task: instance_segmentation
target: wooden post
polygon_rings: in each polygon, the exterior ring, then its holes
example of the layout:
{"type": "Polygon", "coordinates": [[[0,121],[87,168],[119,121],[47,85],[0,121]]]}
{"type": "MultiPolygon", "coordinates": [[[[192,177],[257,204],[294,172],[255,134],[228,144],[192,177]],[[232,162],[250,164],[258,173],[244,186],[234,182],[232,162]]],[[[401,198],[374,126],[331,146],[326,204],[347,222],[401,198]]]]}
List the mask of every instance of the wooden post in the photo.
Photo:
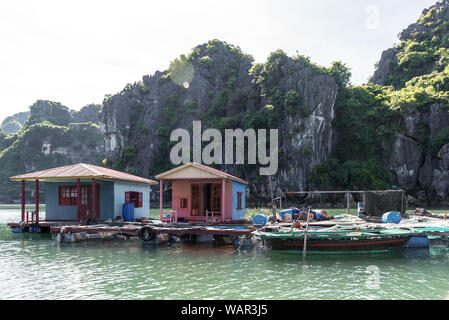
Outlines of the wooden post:
{"type": "Polygon", "coordinates": [[[366,212],[366,204],[365,206],[366,198],[366,192],[363,192],[363,206],[365,214],[366,212]]]}
{"type": "Polygon", "coordinates": [[[25,221],[25,180],[22,180],[21,182],[22,186],[21,191],[21,201],[22,217],[22,221],[25,221]]]}
{"type": "Polygon", "coordinates": [[[77,213],[77,221],[78,223],[81,219],[81,190],[80,179],[77,179],[77,213]]]}
{"type": "Polygon", "coordinates": [[[35,204],[36,220],[37,224],[39,221],[39,181],[37,178],[35,181],[35,204]]]}
{"type": "Polygon", "coordinates": [[[224,223],[225,219],[225,205],[226,201],[225,196],[225,191],[226,187],[225,189],[225,179],[223,179],[222,182],[222,207],[221,205],[222,209],[222,220],[224,223]]]}
{"type": "Polygon", "coordinates": [[[307,213],[307,223],[306,228],[304,234],[303,252],[303,262],[305,262],[307,250],[307,236],[309,225],[309,221],[310,217],[311,207],[309,207],[307,213]]]}
{"type": "Polygon", "coordinates": [[[271,202],[273,205],[273,193],[272,182],[271,177],[272,177],[270,174],[269,179],[270,192],[271,198],[271,202]]]}
{"type": "Polygon", "coordinates": [[[95,179],[92,179],[92,209],[91,207],[92,216],[91,218],[93,219],[95,215],[96,218],[96,183],[95,179]]]}
{"type": "Polygon", "coordinates": [[[275,204],[273,202],[272,207],[272,214],[271,221],[272,219],[272,224],[275,224],[276,222],[276,209],[277,209],[275,204]]]}
{"type": "Polygon", "coordinates": [[[402,192],[401,203],[401,215],[404,215],[405,214],[404,210],[405,204],[405,191],[402,192]]]}
{"type": "Polygon", "coordinates": [[[162,220],[163,214],[163,180],[160,180],[160,220],[162,220]]]}
{"type": "Polygon", "coordinates": [[[346,192],[347,201],[347,205],[346,214],[350,214],[350,199],[349,197],[350,193],[348,192],[346,192]]]}

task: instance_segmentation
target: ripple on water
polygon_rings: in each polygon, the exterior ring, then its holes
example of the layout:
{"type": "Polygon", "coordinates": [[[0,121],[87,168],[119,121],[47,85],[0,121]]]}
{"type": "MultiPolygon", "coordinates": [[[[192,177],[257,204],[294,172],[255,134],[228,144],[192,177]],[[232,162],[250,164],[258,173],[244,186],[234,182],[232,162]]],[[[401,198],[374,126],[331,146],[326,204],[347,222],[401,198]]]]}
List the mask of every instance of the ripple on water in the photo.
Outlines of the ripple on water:
{"type": "Polygon", "coordinates": [[[17,220],[21,213],[17,211],[0,210],[0,299],[239,299],[441,299],[449,290],[449,282],[446,276],[449,253],[445,251],[434,253],[428,258],[408,258],[398,255],[378,255],[308,256],[305,265],[300,255],[270,252],[257,254],[251,253],[237,253],[231,248],[212,248],[208,246],[179,245],[154,247],[137,244],[121,244],[109,243],[58,245],[47,236],[25,234],[13,235],[5,223],[17,220]],[[374,265],[379,271],[379,288],[371,288],[365,285],[368,277],[367,268],[374,265]]]}

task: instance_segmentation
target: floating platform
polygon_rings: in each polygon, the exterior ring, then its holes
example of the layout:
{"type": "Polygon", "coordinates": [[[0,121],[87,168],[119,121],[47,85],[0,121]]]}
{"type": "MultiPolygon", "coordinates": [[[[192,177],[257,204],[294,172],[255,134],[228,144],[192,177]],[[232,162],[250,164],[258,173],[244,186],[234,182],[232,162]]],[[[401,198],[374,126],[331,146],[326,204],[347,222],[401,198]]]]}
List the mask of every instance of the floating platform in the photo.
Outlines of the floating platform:
{"type": "Polygon", "coordinates": [[[75,221],[59,220],[43,220],[38,222],[34,221],[11,223],[6,224],[11,228],[12,232],[17,233],[27,232],[38,233],[50,233],[50,228],[54,226],[58,226],[75,225],[80,223],[75,221]]]}
{"type": "Polygon", "coordinates": [[[74,242],[98,240],[140,240],[145,243],[153,243],[157,244],[169,241],[177,242],[183,239],[198,243],[215,242],[221,244],[226,244],[233,243],[234,240],[242,236],[250,236],[255,229],[236,225],[216,225],[212,226],[208,225],[196,225],[180,223],[176,224],[112,223],[101,223],[103,224],[87,225],[76,224],[64,225],[53,225],[49,227],[50,232],[58,242],[74,242]]]}

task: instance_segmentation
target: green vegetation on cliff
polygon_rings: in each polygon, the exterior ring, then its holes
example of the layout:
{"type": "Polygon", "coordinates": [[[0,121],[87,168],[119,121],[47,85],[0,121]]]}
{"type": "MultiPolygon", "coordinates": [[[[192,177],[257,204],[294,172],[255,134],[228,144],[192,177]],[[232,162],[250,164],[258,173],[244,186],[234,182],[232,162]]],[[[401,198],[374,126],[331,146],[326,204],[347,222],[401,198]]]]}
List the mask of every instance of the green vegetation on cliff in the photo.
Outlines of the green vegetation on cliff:
{"type": "Polygon", "coordinates": [[[11,135],[0,134],[0,181],[0,201],[7,202],[19,199],[20,184],[9,181],[11,176],[33,171],[43,170],[48,168],[80,162],[88,162],[94,164],[100,164],[103,157],[103,150],[104,138],[97,123],[70,123],[73,112],[60,104],[48,101],[38,101],[30,107],[30,117],[23,127],[15,134],[11,135]]]}

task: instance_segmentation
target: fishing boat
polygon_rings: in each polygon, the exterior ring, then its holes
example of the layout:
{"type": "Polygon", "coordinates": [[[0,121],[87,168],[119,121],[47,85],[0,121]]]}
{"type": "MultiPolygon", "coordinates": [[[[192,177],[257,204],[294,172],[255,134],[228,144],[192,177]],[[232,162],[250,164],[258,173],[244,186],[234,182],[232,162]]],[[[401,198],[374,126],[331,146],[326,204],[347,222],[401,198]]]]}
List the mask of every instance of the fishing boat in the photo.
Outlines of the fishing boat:
{"type": "Polygon", "coordinates": [[[277,232],[254,231],[253,235],[264,243],[270,250],[285,250],[302,251],[306,243],[307,253],[320,252],[371,252],[388,251],[407,246],[412,238],[414,243],[424,243],[429,241],[420,241],[428,238],[424,233],[415,231],[400,229],[384,229],[340,230],[337,228],[333,228],[309,231],[289,231],[284,228],[277,232]]]}

